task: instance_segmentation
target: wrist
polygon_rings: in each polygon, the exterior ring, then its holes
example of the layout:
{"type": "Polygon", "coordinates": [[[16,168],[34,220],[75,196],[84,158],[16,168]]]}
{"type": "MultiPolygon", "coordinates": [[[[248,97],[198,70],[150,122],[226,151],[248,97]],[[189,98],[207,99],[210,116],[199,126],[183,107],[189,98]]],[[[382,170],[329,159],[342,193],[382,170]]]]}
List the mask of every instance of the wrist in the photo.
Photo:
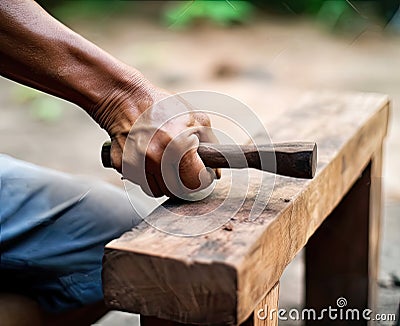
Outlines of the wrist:
{"type": "Polygon", "coordinates": [[[108,75],[106,85],[94,93],[92,104],[86,110],[97,123],[110,134],[111,137],[128,134],[132,126],[141,113],[153,104],[154,99],[158,93],[156,89],[141,73],[130,67],[124,65],[124,68],[114,68],[111,74],[108,75]]]}
{"type": "Polygon", "coordinates": [[[66,85],[64,91],[72,89],[73,96],[65,96],[66,99],[75,103],[84,109],[100,126],[111,134],[115,133],[115,124],[124,125],[129,133],[130,127],[141,113],[141,108],[143,111],[152,104],[151,100],[156,88],[137,70],[121,62],[91,43],[86,43],[83,46],[67,40],[67,47],[70,54],[69,60],[60,66],[66,68],[61,70],[61,75],[66,85]],[[144,109],[143,106],[150,102],[144,109]],[[64,75],[63,71],[67,71],[64,75]]]}

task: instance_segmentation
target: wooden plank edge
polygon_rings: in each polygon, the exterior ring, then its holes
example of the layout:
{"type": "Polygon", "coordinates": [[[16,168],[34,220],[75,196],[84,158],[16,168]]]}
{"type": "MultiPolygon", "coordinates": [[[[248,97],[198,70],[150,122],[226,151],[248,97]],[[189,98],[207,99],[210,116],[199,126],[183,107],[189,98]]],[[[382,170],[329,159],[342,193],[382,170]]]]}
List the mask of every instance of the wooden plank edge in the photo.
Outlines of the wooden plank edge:
{"type": "Polygon", "coordinates": [[[170,259],[163,257],[154,257],[127,251],[106,248],[103,260],[103,288],[106,305],[112,309],[128,311],[182,323],[211,324],[237,324],[236,315],[236,306],[237,272],[235,268],[229,265],[217,262],[188,264],[180,260],[170,259]],[[163,301],[163,308],[152,302],[159,302],[163,294],[172,290],[167,284],[174,284],[173,290],[176,294],[174,300],[163,301]],[[215,313],[209,314],[210,304],[215,313]],[[136,289],[140,289],[140,295],[136,295],[136,289]],[[142,288],[141,284],[147,284],[146,288],[142,288]],[[187,291],[189,282],[191,291],[187,291]],[[120,298],[123,298],[123,304],[120,303],[120,298]],[[170,311],[178,312],[173,315],[170,311]],[[163,313],[168,310],[168,314],[163,313]]]}

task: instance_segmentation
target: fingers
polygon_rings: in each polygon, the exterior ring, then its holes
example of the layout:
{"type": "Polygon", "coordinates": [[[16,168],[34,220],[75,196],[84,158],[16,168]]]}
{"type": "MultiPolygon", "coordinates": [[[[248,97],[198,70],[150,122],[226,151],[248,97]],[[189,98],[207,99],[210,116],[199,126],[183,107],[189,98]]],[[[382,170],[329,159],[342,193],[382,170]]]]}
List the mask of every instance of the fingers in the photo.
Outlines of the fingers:
{"type": "Polygon", "coordinates": [[[160,197],[164,195],[171,197],[175,196],[168,188],[164,180],[163,175],[161,169],[161,160],[160,156],[162,156],[162,151],[160,155],[155,155],[149,151],[145,159],[145,165],[146,177],[145,184],[141,185],[143,190],[149,195],[155,197],[160,197]]]}
{"type": "Polygon", "coordinates": [[[164,195],[171,197],[178,197],[183,198],[184,194],[195,192],[208,187],[213,181],[215,177],[215,173],[210,169],[206,168],[198,155],[196,150],[194,149],[184,155],[178,164],[168,164],[168,168],[160,168],[158,173],[146,173],[148,184],[143,188],[147,194],[157,197],[164,195]]]}
{"type": "Polygon", "coordinates": [[[118,172],[122,173],[122,157],[123,149],[125,141],[119,137],[117,138],[113,138],[112,140],[110,156],[111,154],[111,161],[112,167],[118,171],[118,172]]]}
{"type": "MultiPolygon", "coordinates": [[[[196,118],[204,127],[199,128],[198,135],[199,139],[201,142],[212,143],[219,143],[218,139],[217,138],[212,130],[210,121],[208,116],[204,114],[196,114],[196,118]]],[[[221,170],[219,169],[213,169],[214,174],[216,179],[220,179],[221,177],[221,170]]]]}
{"type": "Polygon", "coordinates": [[[184,187],[191,191],[197,191],[203,189],[207,187],[213,182],[214,178],[213,174],[208,170],[206,168],[200,157],[197,152],[197,148],[190,150],[184,155],[179,163],[179,176],[184,187]]]}
{"type": "Polygon", "coordinates": [[[153,144],[149,144],[145,160],[146,184],[141,184],[143,189],[146,193],[156,197],[162,195],[166,195],[170,197],[181,197],[185,194],[200,190],[209,186],[214,179],[215,175],[211,168],[207,170],[197,152],[199,142],[197,137],[193,134],[187,135],[187,133],[179,136],[172,140],[165,147],[158,145],[163,136],[153,137],[153,144]]]}
{"type": "MultiPolygon", "coordinates": [[[[181,197],[186,194],[198,191],[208,187],[213,181],[220,176],[219,170],[207,169],[197,152],[199,141],[216,143],[217,140],[210,126],[210,120],[207,115],[193,112],[179,116],[161,125],[151,123],[152,119],[159,118],[155,111],[133,127],[128,136],[124,150],[123,163],[124,161],[123,172],[124,177],[135,183],[140,185],[144,192],[150,196],[157,197],[164,195],[171,197],[181,197]]],[[[118,171],[122,171],[122,148],[125,143],[116,139],[112,147],[112,159],[113,165],[118,171]]]]}
{"type": "Polygon", "coordinates": [[[211,126],[211,121],[208,115],[202,112],[194,112],[193,115],[194,120],[196,121],[195,125],[201,125],[199,126],[210,127],[205,129],[209,129],[211,126]]]}
{"type": "Polygon", "coordinates": [[[147,173],[146,175],[147,183],[147,187],[144,188],[144,191],[150,196],[157,197],[161,197],[165,194],[165,190],[161,188],[161,183],[158,177],[157,177],[152,174],[147,173]]]}

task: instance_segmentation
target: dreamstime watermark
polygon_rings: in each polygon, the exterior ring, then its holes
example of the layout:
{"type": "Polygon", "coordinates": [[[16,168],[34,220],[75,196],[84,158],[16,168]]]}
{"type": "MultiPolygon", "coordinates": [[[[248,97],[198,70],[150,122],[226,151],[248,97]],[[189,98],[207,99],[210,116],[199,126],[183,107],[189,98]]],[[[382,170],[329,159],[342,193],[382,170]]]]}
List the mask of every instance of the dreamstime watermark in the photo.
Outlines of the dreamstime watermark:
{"type": "Polygon", "coordinates": [[[339,297],[336,302],[336,307],[329,306],[320,310],[312,309],[314,308],[292,309],[288,310],[284,309],[269,309],[268,305],[266,305],[257,311],[257,317],[261,320],[304,320],[347,320],[386,321],[395,321],[397,315],[393,314],[381,314],[375,313],[370,309],[346,308],[347,304],[347,299],[343,297],[339,297]]]}

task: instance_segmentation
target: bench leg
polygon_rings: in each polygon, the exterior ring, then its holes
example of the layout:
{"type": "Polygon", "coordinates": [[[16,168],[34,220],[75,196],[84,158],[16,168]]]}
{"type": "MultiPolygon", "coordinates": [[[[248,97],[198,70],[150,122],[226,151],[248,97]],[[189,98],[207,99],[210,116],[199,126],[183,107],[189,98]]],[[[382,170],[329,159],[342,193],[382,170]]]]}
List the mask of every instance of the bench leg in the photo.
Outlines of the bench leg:
{"type": "MultiPolygon", "coordinates": [[[[369,164],[344,198],[310,239],[306,247],[306,308],[314,308],[317,312],[329,307],[338,308],[337,302],[338,298],[346,298],[347,304],[341,310],[356,308],[360,310],[360,319],[357,325],[365,325],[369,323],[361,317],[363,309],[369,309],[376,313],[376,300],[379,248],[381,207],[381,149],[372,158],[369,164]]],[[[326,325],[347,325],[349,320],[332,320],[326,316],[322,321],[326,325]]],[[[321,320],[307,320],[306,325],[313,325],[321,322],[321,320]]],[[[343,299],[339,304],[339,309],[344,303],[343,299]]]]}
{"type": "Polygon", "coordinates": [[[240,325],[242,326],[278,326],[278,316],[279,290],[280,284],[278,281],[274,286],[269,292],[261,301],[257,306],[253,313],[245,322],[240,325]]]}

